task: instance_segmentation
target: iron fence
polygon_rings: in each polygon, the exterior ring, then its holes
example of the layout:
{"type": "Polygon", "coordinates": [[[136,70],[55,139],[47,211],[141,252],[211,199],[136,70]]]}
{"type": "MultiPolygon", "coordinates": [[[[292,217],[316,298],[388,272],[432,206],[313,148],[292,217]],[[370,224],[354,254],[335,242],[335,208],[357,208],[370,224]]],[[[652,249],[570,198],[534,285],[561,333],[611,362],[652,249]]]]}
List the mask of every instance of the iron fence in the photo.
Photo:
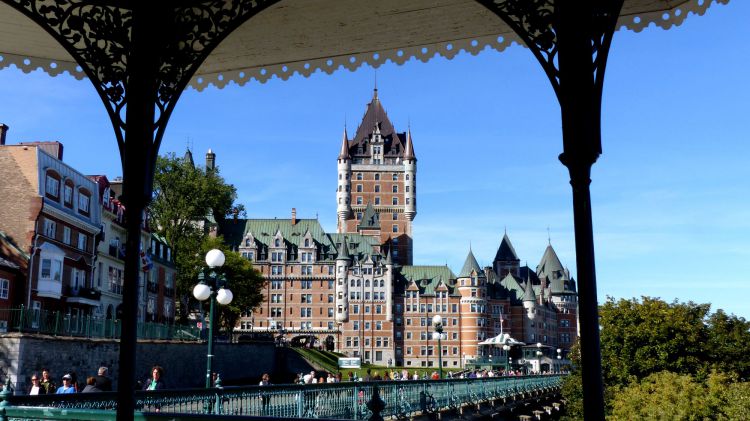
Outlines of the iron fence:
{"type": "MultiPolygon", "coordinates": [[[[18,308],[0,308],[0,333],[9,332],[34,333],[56,336],[64,336],[90,338],[102,338],[119,339],[121,332],[121,321],[117,319],[111,319],[52,311],[32,309],[22,306],[18,308]]],[[[200,329],[194,326],[163,323],[137,322],[137,334],[139,339],[190,340],[200,340],[200,329]]]]}
{"type": "MultiPolygon", "coordinates": [[[[151,414],[182,416],[251,416],[283,418],[368,419],[373,415],[371,402],[376,386],[385,407],[378,415],[394,419],[457,409],[490,401],[505,401],[544,394],[558,389],[562,382],[562,375],[543,375],[539,376],[514,376],[489,378],[412,381],[352,382],[326,384],[254,386],[228,388],[146,391],[135,391],[136,415],[151,414]]],[[[58,414],[66,415],[62,419],[68,419],[75,413],[90,414],[92,418],[77,419],[114,419],[117,402],[115,392],[69,395],[14,396],[10,393],[0,394],[0,421],[32,419],[59,419],[58,414]]]]}

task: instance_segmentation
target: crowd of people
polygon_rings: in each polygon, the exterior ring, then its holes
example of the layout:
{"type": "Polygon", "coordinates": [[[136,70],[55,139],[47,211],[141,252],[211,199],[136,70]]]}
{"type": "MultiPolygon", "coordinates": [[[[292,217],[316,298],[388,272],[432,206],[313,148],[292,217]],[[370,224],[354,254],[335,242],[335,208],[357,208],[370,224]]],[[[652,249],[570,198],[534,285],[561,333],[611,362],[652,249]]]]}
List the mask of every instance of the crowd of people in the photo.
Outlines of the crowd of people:
{"type": "Polygon", "coordinates": [[[41,376],[37,373],[32,374],[31,379],[31,385],[28,391],[28,395],[63,394],[104,392],[112,390],[112,382],[108,375],[108,367],[100,367],[96,375],[87,377],[85,386],[80,384],[75,373],[67,373],[63,375],[58,386],[51,375],[49,370],[45,368],[41,372],[41,376]]]}
{"type": "MultiPolygon", "coordinates": [[[[104,366],[98,368],[96,375],[86,377],[85,384],[80,384],[75,372],[66,373],[61,377],[59,386],[55,381],[51,375],[50,370],[46,368],[42,369],[41,374],[33,373],[31,377],[31,385],[26,392],[30,395],[67,394],[82,393],[87,393],[108,392],[113,390],[112,385],[112,381],[108,374],[108,368],[104,366]]],[[[164,371],[162,367],[156,365],[152,367],[150,377],[143,382],[139,382],[139,387],[143,390],[161,390],[167,388],[163,378],[164,371]]]]}

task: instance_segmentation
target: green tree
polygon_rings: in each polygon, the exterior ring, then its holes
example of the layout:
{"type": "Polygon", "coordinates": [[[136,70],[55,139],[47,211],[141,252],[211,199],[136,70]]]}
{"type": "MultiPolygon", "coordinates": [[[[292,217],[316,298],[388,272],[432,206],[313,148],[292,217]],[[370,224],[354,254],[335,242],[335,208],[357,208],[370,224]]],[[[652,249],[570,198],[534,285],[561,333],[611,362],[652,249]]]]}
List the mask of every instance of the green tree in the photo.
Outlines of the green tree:
{"type": "Polygon", "coordinates": [[[707,318],[708,338],[707,351],[710,355],[710,359],[718,370],[729,373],[733,373],[745,380],[750,380],[750,323],[743,318],[733,315],[728,315],[720,309],[707,318]]]}
{"type": "Polygon", "coordinates": [[[713,419],[717,409],[713,405],[705,385],[697,381],[690,375],[664,371],[659,373],[652,374],[642,380],[621,388],[613,394],[612,411],[608,419],[615,420],[696,420],[713,419]]]}
{"type": "MultiPolygon", "coordinates": [[[[193,287],[197,282],[198,274],[201,268],[205,267],[204,255],[211,249],[219,249],[225,254],[225,261],[222,270],[228,282],[227,288],[232,291],[233,299],[229,305],[216,305],[215,310],[218,317],[216,327],[229,333],[236,324],[242,312],[248,311],[262,302],[262,288],[265,282],[260,273],[253,269],[251,262],[236,252],[232,251],[224,243],[221,237],[207,237],[203,242],[199,253],[191,258],[192,265],[193,287]]],[[[207,314],[209,303],[206,302],[202,304],[207,314]]]]}
{"type": "Polygon", "coordinates": [[[195,255],[200,253],[204,239],[207,235],[207,225],[223,218],[230,213],[243,211],[243,207],[234,203],[236,199],[236,190],[234,186],[226,183],[220,175],[218,168],[209,171],[196,167],[190,162],[171,154],[157,158],[152,204],[149,208],[149,221],[151,228],[164,236],[174,251],[177,272],[176,283],[179,315],[184,321],[188,311],[192,288],[196,281],[195,255]]]}
{"type": "Polygon", "coordinates": [[[615,301],[611,296],[604,305],[600,306],[601,346],[603,373],[605,384],[610,387],[619,387],[658,372],[667,371],[682,374],[698,374],[704,376],[708,372],[709,362],[706,346],[709,334],[704,321],[710,308],[709,304],[684,303],[674,302],[668,303],[657,298],[643,297],[640,302],[635,299],[615,301]]]}

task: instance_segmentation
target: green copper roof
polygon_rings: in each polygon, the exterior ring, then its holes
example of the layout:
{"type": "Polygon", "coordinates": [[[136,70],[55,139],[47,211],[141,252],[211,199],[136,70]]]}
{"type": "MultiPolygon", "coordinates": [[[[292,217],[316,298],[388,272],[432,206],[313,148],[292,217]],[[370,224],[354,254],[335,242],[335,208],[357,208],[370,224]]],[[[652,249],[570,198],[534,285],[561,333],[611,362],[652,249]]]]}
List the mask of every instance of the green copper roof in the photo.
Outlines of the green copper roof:
{"type": "Polygon", "coordinates": [[[358,226],[358,230],[380,229],[380,225],[379,216],[375,211],[371,203],[368,203],[361,221],[358,226]]]}
{"type": "Polygon", "coordinates": [[[563,276],[564,272],[562,265],[559,259],[551,245],[548,245],[538,266],[536,271],[537,275],[541,278],[546,276],[550,281],[563,276]]]}
{"type": "Polygon", "coordinates": [[[516,278],[513,274],[508,273],[499,283],[507,290],[512,301],[521,301],[524,296],[525,292],[524,288],[522,287],[520,278],[516,278]]]}
{"type": "MultiPolygon", "coordinates": [[[[224,238],[227,244],[234,249],[241,245],[245,236],[250,232],[254,238],[256,246],[259,246],[259,254],[261,248],[266,249],[272,246],[277,231],[281,233],[287,248],[296,251],[307,230],[320,251],[322,260],[335,259],[336,250],[330,238],[325,232],[317,219],[297,219],[294,225],[291,219],[233,219],[224,221],[220,224],[219,232],[224,238]]],[[[293,255],[298,254],[294,251],[293,255]]]]}
{"type": "Polygon", "coordinates": [[[470,250],[462,269],[458,277],[461,278],[466,278],[471,276],[471,272],[474,271],[479,275],[484,274],[478,263],[471,250],[470,250]]]}
{"type": "Polygon", "coordinates": [[[364,260],[365,256],[370,255],[381,256],[378,254],[374,253],[373,248],[379,245],[378,239],[372,236],[349,233],[345,234],[331,233],[333,234],[328,234],[335,248],[337,248],[340,243],[342,247],[346,238],[346,245],[349,255],[354,257],[358,260],[364,260]]]}
{"type": "Polygon", "coordinates": [[[447,286],[449,294],[455,293],[455,283],[456,275],[446,266],[402,266],[398,274],[398,281],[404,282],[406,288],[411,280],[415,281],[420,290],[420,294],[425,295],[434,295],[436,288],[441,280],[447,286]]]}
{"type": "Polygon", "coordinates": [[[524,302],[529,301],[536,301],[536,299],[533,288],[530,282],[528,280],[524,285],[524,293],[523,300],[524,302]]]}

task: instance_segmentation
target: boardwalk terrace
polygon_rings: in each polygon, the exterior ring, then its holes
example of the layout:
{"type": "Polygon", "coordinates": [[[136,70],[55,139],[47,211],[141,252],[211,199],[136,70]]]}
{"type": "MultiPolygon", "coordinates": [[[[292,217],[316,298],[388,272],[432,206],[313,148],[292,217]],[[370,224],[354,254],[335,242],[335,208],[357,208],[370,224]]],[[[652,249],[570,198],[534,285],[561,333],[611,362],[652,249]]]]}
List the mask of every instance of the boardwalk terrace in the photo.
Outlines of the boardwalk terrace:
{"type": "Polygon", "coordinates": [[[536,270],[522,266],[508,235],[504,235],[491,265],[482,268],[470,249],[458,276],[447,266],[407,264],[413,259],[411,224],[416,214],[416,159],[411,132],[397,133],[385,112],[376,90],[353,140],[344,135],[337,160],[337,233],[327,233],[316,219],[298,219],[294,208],[290,218],[226,220],[217,229],[232,248],[251,261],[266,280],[263,303],[240,319],[237,332],[270,332],[284,336],[287,340],[300,339],[382,366],[437,367],[439,358],[445,368],[462,368],[469,362],[493,355],[497,364],[515,360],[512,368],[530,371],[551,370],[558,355],[564,358],[577,336],[577,299],[575,282],[560,261],[551,245],[547,246],[536,270]],[[508,352],[480,347],[478,343],[504,333],[510,334],[517,342],[541,346],[533,349],[514,348],[508,352]],[[432,334],[431,319],[436,315],[442,315],[444,328],[441,356],[432,334]]]}

